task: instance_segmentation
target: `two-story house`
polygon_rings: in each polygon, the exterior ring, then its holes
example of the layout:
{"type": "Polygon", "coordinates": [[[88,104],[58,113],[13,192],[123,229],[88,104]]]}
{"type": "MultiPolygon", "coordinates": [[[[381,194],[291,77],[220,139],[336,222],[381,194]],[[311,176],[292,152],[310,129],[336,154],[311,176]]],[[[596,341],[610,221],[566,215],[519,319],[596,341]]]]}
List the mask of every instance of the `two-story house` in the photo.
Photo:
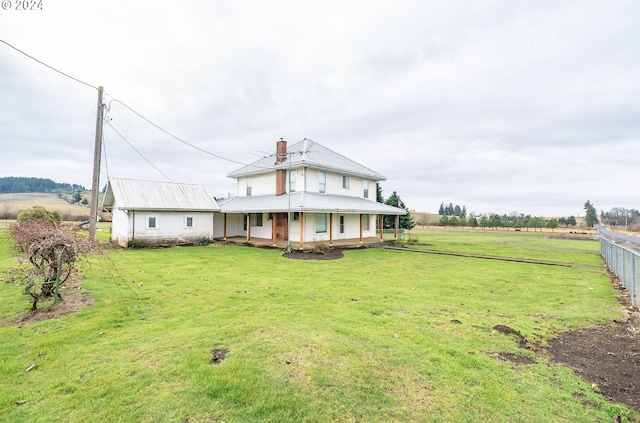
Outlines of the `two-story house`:
{"type": "Polygon", "coordinates": [[[223,238],[242,236],[249,242],[256,238],[277,245],[288,241],[301,248],[306,244],[322,241],[332,245],[338,240],[355,244],[376,238],[376,223],[385,215],[405,215],[405,210],[376,202],[376,191],[377,183],[386,179],[382,175],[311,140],[305,139],[288,147],[286,140],[277,141],[275,154],[263,158],[232,172],[228,176],[237,180],[237,196],[219,202],[223,220],[223,238]]]}

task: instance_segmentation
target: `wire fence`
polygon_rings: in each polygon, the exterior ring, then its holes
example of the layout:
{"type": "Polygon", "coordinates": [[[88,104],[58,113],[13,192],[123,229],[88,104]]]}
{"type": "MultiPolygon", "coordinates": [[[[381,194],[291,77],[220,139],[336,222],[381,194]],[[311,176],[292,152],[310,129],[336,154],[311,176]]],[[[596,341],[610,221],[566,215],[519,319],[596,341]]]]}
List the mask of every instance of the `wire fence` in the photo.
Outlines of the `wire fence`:
{"type": "Polygon", "coordinates": [[[618,244],[615,240],[602,237],[600,238],[601,248],[601,253],[609,268],[618,278],[625,289],[629,292],[632,303],[635,307],[639,307],[640,295],[640,252],[618,244]]]}

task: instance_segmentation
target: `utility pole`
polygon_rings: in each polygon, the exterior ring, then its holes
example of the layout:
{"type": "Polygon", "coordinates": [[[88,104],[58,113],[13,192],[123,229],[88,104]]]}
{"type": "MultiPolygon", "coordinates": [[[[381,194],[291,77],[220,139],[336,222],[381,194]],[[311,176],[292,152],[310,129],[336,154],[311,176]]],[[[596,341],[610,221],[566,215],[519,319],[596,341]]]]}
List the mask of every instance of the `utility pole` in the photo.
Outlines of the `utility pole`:
{"type": "Polygon", "coordinates": [[[103,87],[99,85],[98,90],[97,112],[96,129],[94,152],[94,159],[91,198],[91,211],[89,233],[89,238],[95,241],[96,224],[98,216],[99,186],[99,182],[101,162],[101,148],[102,142],[103,116],[103,87]]]}

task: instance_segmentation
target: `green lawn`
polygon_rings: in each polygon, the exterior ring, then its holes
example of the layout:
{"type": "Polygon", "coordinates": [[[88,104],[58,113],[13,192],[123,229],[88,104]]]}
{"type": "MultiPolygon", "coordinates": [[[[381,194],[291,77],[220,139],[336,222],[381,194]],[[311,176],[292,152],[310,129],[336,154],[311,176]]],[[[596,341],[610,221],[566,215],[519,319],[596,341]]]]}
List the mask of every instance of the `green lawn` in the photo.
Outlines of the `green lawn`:
{"type": "MultiPolygon", "coordinates": [[[[608,403],[568,368],[549,362],[542,349],[548,340],[566,330],[584,327],[621,317],[621,310],[604,270],[596,267],[559,267],[373,249],[346,251],[344,259],[332,261],[304,261],[284,259],[281,251],[242,247],[187,247],[162,249],[113,251],[110,255],[124,280],[114,280],[106,263],[96,258],[84,269],[85,287],[96,301],[92,306],[63,318],[17,327],[0,327],[0,422],[104,421],[115,422],[581,422],[611,421],[618,413],[640,419],[622,405],[608,403]],[[514,337],[490,330],[495,324],[509,325],[540,346],[538,354],[519,348],[514,337]],[[501,352],[533,357],[536,364],[518,365],[497,358],[501,352]],[[213,349],[228,349],[226,359],[218,365],[210,364],[213,349]],[[25,371],[32,361],[38,367],[25,371]]],[[[21,287],[4,281],[0,285],[0,316],[12,316],[28,308],[28,300],[20,295],[21,287]]],[[[569,252],[577,262],[602,264],[596,249],[581,252],[538,248],[514,242],[516,251],[546,251],[561,262],[569,252]]],[[[5,232],[0,231],[0,276],[16,262],[5,232]]],[[[465,252],[501,247],[470,241],[465,252]]]]}

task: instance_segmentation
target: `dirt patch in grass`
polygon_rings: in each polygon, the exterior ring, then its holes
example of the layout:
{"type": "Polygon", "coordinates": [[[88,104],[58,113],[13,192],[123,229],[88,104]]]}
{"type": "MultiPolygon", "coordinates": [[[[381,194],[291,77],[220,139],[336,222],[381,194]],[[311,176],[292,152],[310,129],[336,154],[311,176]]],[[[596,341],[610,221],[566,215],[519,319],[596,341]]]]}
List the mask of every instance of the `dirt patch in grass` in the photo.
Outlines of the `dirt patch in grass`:
{"type": "Polygon", "coordinates": [[[226,359],[226,355],[230,352],[228,349],[214,349],[212,352],[212,357],[210,361],[210,364],[214,365],[218,365],[219,364],[226,359]]]}
{"type": "Polygon", "coordinates": [[[561,336],[551,341],[548,350],[553,361],[570,367],[585,380],[592,384],[593,391],[602,393],[607,399],[624,404],[634,410],[640,412],[640,313],[636,308],[632,307],[628,292],[621,287],[620,281],[613,276],[611,279],[613,286],[620,293],[619,297],[627,316],[621,320],[614,320],[610,325],[603,325],[583,330],[567,332],[561,336]]]}
{"type": "Polygon", "coordinates": [[[340,259],[344,257],[343,251],[340,249],[332,249],[324,253],[319,253],[311,251],[302,251],[284,252],[283,257],[291,259],[304,260],[331,260],[340,259]]]}
{"type": "MultiPolygon", "coordinates": [[[[52,300],[39,302],[37,311],[26,311],[17,315],[5,318],[0,321],[0,326],[14,326],[21,327],[25,325],[49,319],[53,319],[74,313],[86,307],[92,306],[94,301],[82,287],[82,281],[73,276],[59,289],[63,300],[55,305],[52,300]]],[[[28,299],[25,295],[25,308],[29,307],[28,299]]]]}
{"type": "MultiPolygon", "coordinates": [[[[527,356],[518,355],[513,353],[505,352],[501,352],[497,354],[497,358],[505,361],[509,361],[515,364],[519,364],[526,365],[535,364],[536,362],[535,358],[527,356]]],[[[489,354],[490,357],[495,358],[493,354],[489,354]]]]}

